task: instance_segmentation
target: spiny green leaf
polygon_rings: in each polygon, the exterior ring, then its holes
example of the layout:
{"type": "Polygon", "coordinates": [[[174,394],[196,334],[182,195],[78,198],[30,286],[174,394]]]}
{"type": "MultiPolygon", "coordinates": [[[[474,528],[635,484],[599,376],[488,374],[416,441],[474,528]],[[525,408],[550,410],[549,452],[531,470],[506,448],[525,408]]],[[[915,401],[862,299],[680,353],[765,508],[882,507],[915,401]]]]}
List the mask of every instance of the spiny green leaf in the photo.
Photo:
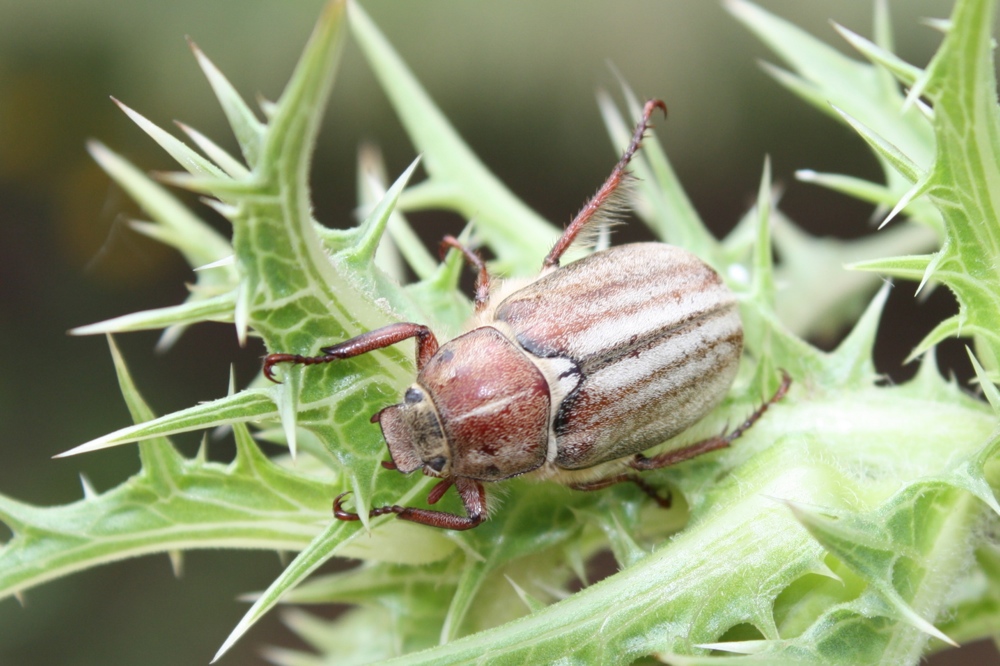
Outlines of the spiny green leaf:
{"type": "Polygon", "coordinates": [[[887,225],[900,213],[911,205],[913,201],[918,199],[928,192],[931,180],[927,174],[923,174],[903,195],[880,224],[880,229],[887,225]]]}
{"type": "Polygon", "coordinates": [[[547,605],[527,592],[513,580],[508,577],[507,579],[525,605],[529,612],[534,612],[542,609],[547,605]]]}
{"type": "MultiPolygon", "coordinates": [[[[727,0],[726,8],[790,65],[800,79],[814,91],[809,99],[819,110],[837,117],[829,104],[835,105],[906,155],[923,170],[933,162],[934,142],[929,122],[915,109],[900,113],[904,98],[897,88],[887,86],[879,68],[852,59],[788,22],[744,0],[727,0]]],[[[895,189],[901,184],[887,173],[890,186],[895,189]]]]}
{"type": "Polygon", "coordinates": [[[249,173],[248,169],[219,145],[197,130],[182,122],[175,121],[178,127],[187,134],[204,153],[229,176],[234,179],[244,179],[248,177],[249,173]]]}
{"type": "MultiPolygon", "coordinates": [[[[263,459],[251,468],[239,469],[202,461],[179,459],[166,442],[152,442],[143,452],[144,470],[118,487],[68,505],[44,508],[31,507],[0,496],[0,516],[14,531],[14,538],[0,548],[0,598],[72,572],[129,557],[184,549],[228,547],[295,550],[305,546],[324,520],[329,520],[330,485],[286,471],[263,459]]],[[[142,408],[134,395],[129,402],[138,409],[142,408]]]]}
{"type": "Polygon", "coordinates": [[[161,436],[206,429],[259,419],[276,419],[278,415],[271,389],[251,389],[231,396],[200,404],[146,422],[123,428],[59,454],[54,457],[61,458],[161,436]]]}
{"type": "Polygon", "coordinates": [[[754,268],[752,293],[757,303],[773,307],[776,295],[775,290],[773,256],[773,244],[771,238],[771,177],[770,160],[765,160],[755,206],[758,234],[754,249],[753,264],[754,268]]]}
{"type": "MultiPolygon", "coordinates": [[[[441,605],[435,607],[429,604],[416,603],[403,610],[398,608],[369,606],[352,610],[332,622],[307,617],[304,613],[284,614],[285,619],[294,628],[304,627],[308,641],[326,654],[335,653],[338,657],[325,663],[350,664],[371,664],[396,656],[435,645],[438,638],[432,627],[440,623],[441,605]]],[[[276,663],[316,666],[315,661],[301,661],[303,654],[283,651],[276,654],[283,659],[276,663]]],[[[431,603],[437,599],[431,596],[431,603]]]]}
{"type": "Polygon", "coordinates": [[[212,265],[210,269],[198,271],[196,284],[183,305],[128,315],[71,330],[72,334],[89,334],[158,328],[168,328],[158,346],[163,351],[180,337],[187,325],[204,321],[232,321],[232,298],[224,295],[236,288],[237,280],[235,267],[217,263],[232,254],[232,245],[209,225],[190,212],[173,196],[121,157],[97,142],[91,142],[87,148],[102,167],[153,219],[154,223],[132,223],[133,228],[179,250],[192,268],[212,265]]]}
{"type": "Polygon", "coordinates": [[[872,300],[868,307],[851,332],[831,355],[828,367],[830,385],[841,386],[862,386],[872,384],[876,378],[873,357],[875,341],[882,312],[889,293],[889,285],[885,284],[872,300]]]}
{"type": "MultiPolygon", "coordinates": [[[[180,251],[193,269],[222,259],[232,254],[232,245],[209,225],[189,211],[179,200],[122,157],[98,142],[93,141],[88,144],[88,149],[92,156],[100,165],[152,218],[163,231],[164,235],[157,237],[180,251]]],[[[227,271],[218,273],[207,273],[201,278],[213,278],[227,271]]]]}
{"type": "MultiPolygon", "coordinates": [[[[939,141],[937,156],[928,187],[929,194],[944,216],[948,239],[941,252],[942,258],[933,277],[950,286],[960,304],[959,318],[964,334],[982,333],[981,343],[991,351],[980,358],[995,359],[1000,351],[1000,337],[994,332],[1000,329],[1000,279],[996,259],[1000,254],[1000,227],[997,223],[1000,206],[1000,111],[997,106],[996,83],[992,62],[994,2],[962,0],[956,4],[951,28],[929,67],[925,92],[935,106],[934,126],[939,141]]],[[[921,349],[941,339],[946,329],[939,328],[921,343],[921,349]]],[[[949,329],[957,332],[957,325],[949,329]]]]}
{"type": "MultiPolygon", "coordinates": [[[[898,208],[901,201],[899,195],[887,186],[850,176],[838,174],[820,173],[807,169],[796,170],[796,178],[803,182],[813,183],[876,205],[883,209],[898,208]]],[[[915,199],[909,197],[900,211],[905,211],[906,215],[935,231],[939,237],[944,235],[944,225],[939,212],[926,198],[920,197],[915,199]]]]}
{"type": "MultiPolygon", "coordinates": [[[[346,274],[354,273],[363,274],[370,271],[369,266],[373,264],[376,253],[400,195],[418,165],[416,159],[400,176],[365,219],[359,229],[361,233],[355,242],[350,247],[340,251],[334,260],[343,263],[339,270],[346,274]]],[[[413,303],[409,297],[413,293],[399,289],[399,282],[376,270],[369,286],[375,297],[388,303],[399,316],[409,320],[420,320],[436,326],[438,318],[427,312],[428,308],[413,303]]],[[[454,289],[449,287],[448,292],[453,293],[454,289]]]]}
{"type": "Polygon", "coordinates": [[[208,58],[193,42],[188,42],[201,68],[212,87],[233,130],[247,164],[253,169],[258,162],[264,131],[264,127],[229,82],[208,58]]]}
{"type": "Polygon", "coordinates": [[[1000,453],[1000,433],[994,433],[974,456],[960,461],[942,475],[943,479],[957,487],[967,491],[980,500],[1000,517],[1000,502],[997,501],[996,492],[987,481],[985,467],[995,461],[1000,453]]]}
{"type": "Polygon", "coordinates": [[[926,250],[937,245],[932,231],[915,225],[901,225],[877,234],[847,241],[828,237],[815,237],[799,229],[779,213],[774,216],[775,250],[783,259],[776,272],[776,283],[783,285],[775,306],[781,320],[798,335],[833,340],[864,311],[881,281],[863,273],[842,271],[861,259],[886,256],[902,252],[926,250]]]}
{"type": "Polygon", "coordinates": [[[903,60],[889,50],[881,47],[839,24],[834,23],[833,27],[848,42],[871,62],[884,68],[903,84],[908,86],[913,84],[922,74],[923,70],[903,60]]]}
{"type": "Polygon", "coordinates": [[[134,110],[117,100],[113,100],[125,114],[155,141],[183,167],[191,173],[216,178],[224,178],[226,174],[220,169],[186,145],[134,110]]]}
{"type": "Polygon", "coordinates": [[[304,549],[299,553],[295,559],[254,603],[223,643],[212,660],[212,663],[216,662],[253,624],[277,603],[286,591],[293,588],[333,555],[346,538],[356,532],[356,528],[346,523],[334,520],[304,549]]]}
{"type": "Polygon", "coordinates": [[[90,335],[106,333],[119,333],[146,330],[157,330],[173,326],[186,325],[205,322],[218,322],[231,323],[234,319],[236,296],[234,292],[200,299],[191,299],[182,304],[133,313],[71,329],[70,333],[74,335],[90,335]]]}
{"type": "Polygon", "coordinates": [[[1000,389],[995,385],[970,349],[966,349],[970,358],[978,380],[984,394],[996,414],[1000,414],[1000,389]]]}
{"type": "MultiPolygon", "coordinates": [[[[285,602],[305,604],[328,603],[344,603],[367,604],[413,596],[436,596],[438,588],[454,587],[459,579],[452,561],[444,561],[444,557],[456,550],[445,534],[424,530],[420,530],[413,533],[435,536],[442,550],[436,562],[417,568],[411,566],[378,562],[368,562],[358,568],[314,578],[292,590],[285,596],[285,602]]],[[[451,597],[450,593],[442,599],[451,597]]]]}
{"type": "MultiPolygon", "coordinates": [[[[977,506],[965,493],[937,482],[917,482],[907,486],[876,511],[866,515],[838,511],[830,512],[792,505],[795,515],[823,545],[865,580],[899,614],[901,619],[924,632],[946,641],[951,641],[930,623],[925,616],[933,619],[943,606],[941,596],[936,591],[947,587],[966,562],[969,552],[961,539],[955,540],[950,535],[963,533],[979,516],[977,506]]],[[[899,652],[920,655],[920,646],[898,647],[899,652]]]]}
{"type": "Polygon", "coordinates": [[[834,105],[834,110],[840,115],[842,119],[858,133],[875,152],[896,169],[899,173],[912,182],[916,182],[922,179],[923,173],[918,165],[900,149],[885,139],[843,110],[834,105]]]}
{"type": "Polygon", "coordinates": [[[854,270],[878,272],[890,276],[913,280],[921,280],[924,276],[933,259],[934,255],[913,255],[909,256],[887,258],[858,262],[846,267],[854,270]]]}
{"type": "MultiPolygon", "coordinates": [[[[427,250],[423,243],[403,216],[397,209],[390,213],[388,224],[390,243],[383,242],[378,251],[384,252],[386,246],[391,246],[404,257],[408,265],[420,280],[427,279],[436,271],[438,263],[427,250]]],[[[380,153],[373,146],[363,145],[359,151],[358,162],[358,179],[359,199],[362,207],[370,209],[383,199],[387,191],[385,170],[380,153]]],[[[402,275],[393,275],[402,282],[402,275]]],[[[375,260],[379,260],[378,253],[375,260]]]]}
{"type": "MultiPolygon", "coordinates": [[[[177,476],[184,460],[169,440],[164,437],[155,437],[139,443],[139,452],[142,465],[142,472],[156,491],[161,494],[168,491],[173,478],[177,476]]],[[[107,338],[116,372],[120,390],[134,422],[138,424],[156,419],[155,414],[142,397],[113,338],[109,334],[107,338]]]]}
{"type": "Polygon", "coordinates": [[[924,338],[908,356],[905,362],[910,362],[918,357],[940,342],[946,339],[956,337],[962,334],[964,322],[962,315],[955,315],[941,322],[929,333],[924,338]]]}
{"type": "MultiPolygon", "coordinates": [[[[454,210],[468,219],[475,218],[481,234],[497,255],[503,267],[522,274],[536,271],[543,253],[557,238],[556,230],[509,192],[482,164],[461,139],[417,82],[413,75],[358,4],[354,2],[349,9],[348,16],[352,32],[380,81],[410,137],[422,154],[434,188],[434,195],[421,197],[419,205],[454,210]]],[[[408,209],[418,205],[415,198],[403,197],[403,206],[408,209]]],[[[426,194],[431,192],[429,186],[423,184],[420,189],[426,194]]]]}

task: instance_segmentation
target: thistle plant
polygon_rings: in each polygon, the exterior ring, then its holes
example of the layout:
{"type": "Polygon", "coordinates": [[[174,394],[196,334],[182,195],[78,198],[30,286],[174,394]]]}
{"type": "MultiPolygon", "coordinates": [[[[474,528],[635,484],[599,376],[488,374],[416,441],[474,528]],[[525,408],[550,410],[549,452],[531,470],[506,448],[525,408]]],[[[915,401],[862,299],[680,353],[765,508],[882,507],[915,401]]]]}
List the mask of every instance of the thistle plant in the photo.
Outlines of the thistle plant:
{"type": "MultiPolygon", "coordinates": [[[[756,205],[723,241],[712,238],[685,196],[660,145],[651,134],[634,163],[636,212],[661,240],[686,247],[713,265],[740,296],[747,348],[738,379],[724,403],[682,438],[696,442],[742,419],[774,389],[781,368],[795,378],[791,392],[730,449],[650,474],[649,482],[674,489],[675,507],[665,512],[632,486],[585,493],[523,479],[509,481],[503,505],[480,528],[460,534],[409,524],[390,516],[367,519],[370,506],[419,503],[431,481],[384,471],[385,445],[369,417],[398,397],[415,373],[409,349],[388,348],[340,363],[284,369],[281,385],[258,379],[217,399],[160,417],[144,402],[110,336],[111,353],[134,424],[67,451],[66,456],[137,442],[143,469],[117,487],[66,506],[39,508],[0,496],[0,518],[14,534],[0,549],[0,596],[12,596],[55,577],[127,557],[200,548],[255,548],[298,552],[281,575],[254,602],[216,657],[277,604],[296,604],[284,618],[316,652],[268,651],[276,664],[366,663],[396,657],[396,663],[629,663],[649,655],[674,664],[745,663],[914,664],[928,652],[994,634],[1000,623],[1000,551],[996,543],[1000,332],[1000,224],[1000,118],[991,59],[994,0],[958,0],[939,51],[924,70],[893,56],[885,4],[878,2],[873,40],[838,29],[866,61],[850,59],[744,0],[729,0],[728,9],[779,54],[789,69],[767,67],[780,83],[858,132],[881,162],[885,183],[804,171],[801,178],[884,207],[889,227],[858,241],[810,238],[776,210],[766,162],[756,205]],[[872,272],[954,292],[960,311],[936,327],[912,353],[921,369],[906,385],[888,385],[875,372],[871,354],[887,289],[874,290],[872,272]],[[223,426],[232,429],[237,455],[229,465],[181,456],[167,437],[223,426]],[[934,345],[957,334],[969,338],[979,397],[939,374],[934,345]],[[854,328],[833,352],[821,352],[803,339],[810,331],[850,323],[854,328]],[[587,580],[587,561],[609,549],[620,571],[598,582],[587,580]],[[330,499],[349,489],[361,522],[333,520],[330,499]],[[333,621],[317,619],[298,605],[336,602],[356,605],[333,621]],[[336,575],[309,576],[332,556],[358,558],[361,566],[336,575]],[[266,455],[261,441],[281,444],[288,455],[266,455]]],[[[194,52],[235,133],[242,155],[234,156],[194,129],[183,126],[192,147],[123,105],[123,110],[185,170],[153,179],[102,144],[89,146],[94,158],[149,216],[134,228],[181,251],[198,276],[185,303],[81,327],[79,335],[161,329],[165,346],[203,321],[232,322],[240,340],[259,335],[269,350],[314,355],[318,348],[401,319],[426,323],[443,339],[458,333],[472,306],[457,285],[464,263],[454,250],[439,262],[417,238],[404,215],[409,211],[443,208],[471,220],[463,238],[490,249],[495,273],[531,276],[559,232],[509,192],[464,144],[358,4],[328,4],[281,98],[261,105],[262,121],[202,52],[194,52]],[[359,158],[360,225],[331,227],[312,219],[307,177],[315,138],[347,36],[358,42],[421,157],[390,183],[372,150],[359,158]],[[195,191],[232,223],[232,239],[223,238],[170,194],[167,185],[195,191]]],[[[624,146],[639,103],[623,85],[624,111],[605,95],[598,100],[615,150],[624,146]]],[[[443,508],[462,510],[450,495],[443,508]]]]}

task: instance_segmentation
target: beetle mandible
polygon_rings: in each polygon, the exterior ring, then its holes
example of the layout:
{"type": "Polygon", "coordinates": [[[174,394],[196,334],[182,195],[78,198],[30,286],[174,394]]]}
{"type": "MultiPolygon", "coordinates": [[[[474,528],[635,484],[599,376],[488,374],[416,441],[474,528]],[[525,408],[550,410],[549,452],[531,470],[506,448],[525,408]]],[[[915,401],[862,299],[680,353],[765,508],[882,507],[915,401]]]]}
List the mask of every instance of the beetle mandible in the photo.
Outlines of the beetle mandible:
{"type": "MultiPolygon", "coordinates": [[[[427,497],[432,505],[454,484],[468,515],[396,505],[372,508],[370,517],[392,513],[405,520],[441,528],[464,530],[477,526],[488,517],[484,484],[532,472],[582,490],[595,490],[622,482],[633,482],[665,508],[670,497],[661,497],[635,473],[665,467],[728,446],[784,395],[790,381],[786,373],[778,391],[733,432],[648,457],[641,453],[687,430],[721,401],[734,379],[742,350],[743,332],[736,299],[714,270],[687,250],[654,241],[613,247],[560,267],[562,254],[599,220],[628,176],[627,166],[639,147],[655,110],[668,111],[662,100],[647,101],[629,144],[608,178],[572,221],[545,258],[539,275],[531,280],[494,281],[480,256],[449,235],[442,242],[442,249],[457,248],[477,271],[473,316],[464,333],[441,346],[427,325],[397,322],[323,349],[320,356],[273,353],[264,360],[264,375],[273,380],[273,368],[278,362],[309,365],[350,358],[416,337],[416,382],[405,391],[402,403],[383,408],[370,419],[379,424],[393,460],[382,465],[406,474],[422,468],[423,474],[441,479],[427,497]]],[[[343,493],[333,502],[336,518],[356,521],[359,516],[342,508],[343,493]]]]}

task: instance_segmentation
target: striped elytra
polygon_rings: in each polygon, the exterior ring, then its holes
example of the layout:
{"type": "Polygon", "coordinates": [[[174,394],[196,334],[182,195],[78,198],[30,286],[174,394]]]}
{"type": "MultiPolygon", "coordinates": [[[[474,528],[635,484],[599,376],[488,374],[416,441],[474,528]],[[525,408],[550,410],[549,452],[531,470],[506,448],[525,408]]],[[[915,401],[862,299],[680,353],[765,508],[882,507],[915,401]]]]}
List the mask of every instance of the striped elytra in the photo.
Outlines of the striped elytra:
{"type": "Polygon", "coordinates": [[[742,349],[742,329],[736,299],[714,270],[692,254],[680,248],[658,243],[642,243],[611,248],[561,268],[506,298],[496,310],[496,319],[509,327],[514,338],[526,353],[540,359],[569,359],[576,383],[554,411],[551,430],[556,449],[550,462],[560,469],[581,469],[643,451],[683,432],[720,402],[734,379],[742,349]]]}
{"type": "MultiPolygon", "coordinates": [[[[720,402],[733,382],[742,351],[743,333],[736,299],[714,270],[687,250],[659,243],[641,243],[609,248],[560,267],[561,256],[587,228],[597,224],[627,177],[627,165],[639,147],[654,111],[667,108],[656,99],[646,103],[629,145],[604,184],[576,216],[545,259],[535,280],[502,282],[491,277],[479,255],[447,236],[441,247],[458,249],[478,272],[474,315],[465,333],[441,345],[427,325],[399,322],[320,350],[321,355],[270,354],[263,367],[268,378],[277,363],[309,365],[347,359],[415,337],[418,375],[399,404],[387,406],[371,418],[380,425],[392,460],[382,465],[406,474],[417,470],[441,480],[427,497],[431,505],[454,485],[467,514],[396,505],[371,508],[369,517],[391,514],[409,521],[449,529],[470,529],[487,518],[485,483],[531,473],[583,490],[596,490],[621,482],[634,482],[664,507],[670,503],[637,476],[639,472],[671,465],[729,445],[783,395],[789,382],[732,433],[646,455],[642,453],[689,429],[720,402]]],[[[340,520],[358,520],[360,516],[343,508],[343,493],[334,500],[334,513],[340,520]]]]}

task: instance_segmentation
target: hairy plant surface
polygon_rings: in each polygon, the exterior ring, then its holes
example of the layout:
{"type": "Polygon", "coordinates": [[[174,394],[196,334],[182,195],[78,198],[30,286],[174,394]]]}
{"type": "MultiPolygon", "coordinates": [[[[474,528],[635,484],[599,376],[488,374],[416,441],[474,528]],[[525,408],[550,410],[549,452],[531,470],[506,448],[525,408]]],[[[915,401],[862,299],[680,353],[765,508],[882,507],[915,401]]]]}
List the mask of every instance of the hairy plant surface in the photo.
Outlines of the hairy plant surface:
{"type": "MultiPolygon", "coordinates": [[[[730,0],[728,9],[787,61],[788,69],[767,66],[779,82],[860,133],[884,168],[885,183],[807,171],[800,176],[885,207],[901,220],[872,237],[849,242],[810,238],[773,209],[766,164],[756,206],[725,240],[712,238],[685,196],[653,135],[634,161],[636,211],[662,240],[684,246],[714,265],[740,297],[747,347],[738,379],[724,403],[682,438],[694,442],[745,418],[776,386],[781,368],[795,378],[791,392],[730,449],[647,475],[652,484],[675,489],[675,508],[663,512],[633,486],[586,493],[515,478],[488,522],[466,533],[445,532],[384,517],[368,520],[369,506],[421,504],[431,481],[383,470],[386,448],[369,416],[398,399],[415,372],[407,344],[321,367],[283,366],[281,385],[258,379],[224,397],[158,418],[143,400],[112,342],[112,355],[134,424],[71,450],[70,455],[138,441],[143,470],[114,489],[65,506],[39,508],[0,496],[0,518],[14,534],[0,549],[0,597],[75,571],[140,554],[223,547],[289,550],[299,553],[236,626],[219,655],[279,602],[357,604],[333,622],[294,609],[286,621],[315,648],[315,655],[273,649],[269,656],[279,664],[363,663],[396,657],[399,663],[627,663],[651,655],[675,664],[745,663],[916,664],[929,650],[994,634],[1000,623],[1000,553],[996,541],[1000,393],[995,389],[1000,355],[1000,129],[992,54],[993,0],[959,0],[933,61],[923,70],[894,57],[884,4],[877,4],[874,41],[839,29],[868,62],[854,61],[744,0],[730,0]],[[921,371],[906,385],[886,386],[873,369],[872,350],[886,293],[868,273],[842,271],[848,260],[857,268],[952,289],[961,306],[914,350],[921,371]],[[957,334],[972,337],[983,402],[941,377],[934,363],[934,344],[957,334]],[[231,426],[238,452],[228,466],[180,455],[167,438],[175,433],[231,426]],[[819,352],[801,336],[855,320],[853,330],[834,352],[819,352]],[[621,571],[587,585],[585,563],[610,548],[621,571]],[[319,565],[334,556],[360,558],[364,565],[344,573],[305,580],[319,565]],[[362,522],[333,521],[329,500],[348,489],[362,522]],[[264,455],[255,439],[285,443],[297,462],[264,455]]],[[[237,157],[185,125],[192,148],[123,105],[124,111],[184,168],[160,180],[201,194],[232,223],[232,239],[224,239],[156,182],[101,144],[91,145],[92,155],[150,216],[134,228],[178,249],[198,273],[186,302],[79,328],[81,335],[163,328],[166,346],[199,321],[232,322],[242,340],[259,335],[271,351],[303,354],[394,321],[425,322],[444,339],[457,333],[472,309],[457,285],[463,259],[453,250],[440,264],[418,241],[403,215],[408,211],[445,208],[475,222],[470,236],[493,252],[496,273],[532,276],[559,232],[510,193],[464,144],[360,7],[335,1],[327,7],[281,99],[254,113],[201,51],[194,51],[239,141],[237,157]],[[358,169],[364,221],[348,230],[321,226],[311,215],[308,175],[311,152],[348,32],[358,42],[421,156],[425,179],[412,184],[418,161],[387,185],[376,155],[363,151],[358,169]],[[407,266],[418,280],[404,285],[407,266]]],[[[624,87],[625,114],[603,95],[599,103],[616,150],[624,146],[640,104],[624,87]]],[[[451,493],[443,508],[462,511],[451,493]]]]}

